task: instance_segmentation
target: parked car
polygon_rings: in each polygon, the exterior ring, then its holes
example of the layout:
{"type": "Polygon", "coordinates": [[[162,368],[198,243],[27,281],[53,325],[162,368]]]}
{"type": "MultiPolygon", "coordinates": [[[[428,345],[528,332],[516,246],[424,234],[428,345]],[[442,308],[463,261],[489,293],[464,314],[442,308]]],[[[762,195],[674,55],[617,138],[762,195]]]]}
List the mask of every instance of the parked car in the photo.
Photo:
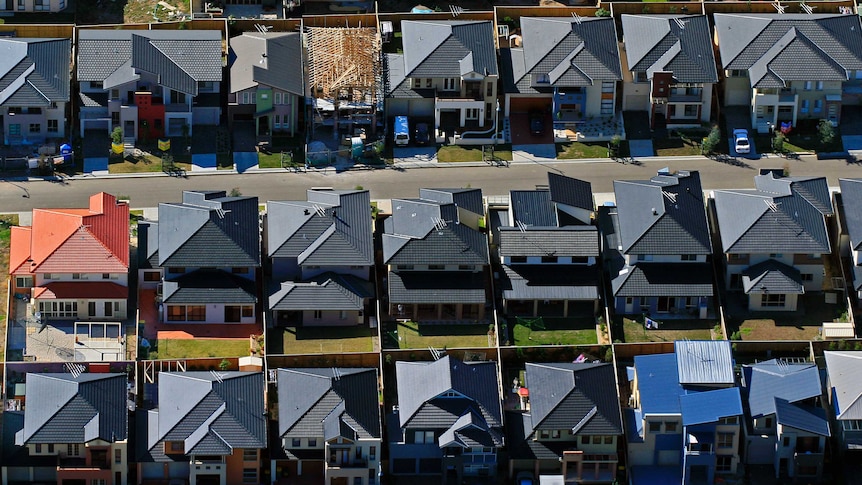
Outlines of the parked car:
{"type": "Polygon", "coordinates": [[[418,145],[428,145],[430,138],[429,127],[427,123],[417,123],[415,130],[415,143],[418,145]]]}
{"type": "Polygon", "coordinates": [[[733,132],[734,147],[737,154],[749,154],[751,149],[747,130],[743,129],[734,129],[733,132]]]}
{"type": "Polygon", "coordinates": [[[540,135],[544,133],[545,129],[545,118],[544,114],[540,111],[532,111],[529,115],[530,134],[535,135],[540,135]]]}

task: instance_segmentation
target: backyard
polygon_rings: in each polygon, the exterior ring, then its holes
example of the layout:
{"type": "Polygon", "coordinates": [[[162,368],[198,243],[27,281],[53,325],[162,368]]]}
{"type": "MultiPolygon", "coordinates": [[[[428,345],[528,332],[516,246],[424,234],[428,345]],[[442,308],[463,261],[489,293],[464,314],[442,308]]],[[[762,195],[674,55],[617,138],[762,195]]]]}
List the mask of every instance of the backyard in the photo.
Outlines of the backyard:
{"type": "Polygon", "coordinates": [[[800,297],[799,310],[795,312],[750,312],[727,318],[727,328],[732,340],[753,340],[757,341],[778,340],[814,340],[819,339],[822,322],[846,321],[848,316],[842,313],[845,309],[842,305],[825,303],[824,293],[805,294],[800,297]]]}
{"type": "Polygon", "coordinates": [[[484,324],[472,325],[455,325],[435,324],[431,325],[409,321],[405,322],[389,322],[383,344],[387,348],[414,349],[425,349],[429,347],[438,348],[479,348],[490,347],[494,345],[493,337],[489,335],[489,326],[484,324]]]}
{"type": "MultiPolygon", "coordinates": [[[[717,333],[714,328],[718,325],[718,321],[709,319],[703,320],[676,319],[672,320],[656,320],[660,323],[658,329],[646,329],[643,322],[625,317],[615,317],[615,330],[622,328],[624,334],[622,340],[627,343],[638,342],[672,342],[678,340],[709,340],[721,338],[720,329],[717,333]]],[[[621,338],[616,333],[612,336],[615,340],[621,338]]]]}
{"type": "Polygon", "coordinates": [[[598,343],[595,321],[591,316],[583,318],[553,318],[531,319],[510,319],[509,324],[511,328],[514,345],[519,346],[548,345],[589,345],[598,343]]]}
{"type": "MultiPolygon", "coordinates": [[[[286,354],[335,353],[372,352],[378,349],[376,331],[368,327],[285,327],[283,331],[282,339],[283,347],[282,353],[286,354]]],[[[272,349],[271,353],[277,353],[277,349],[272,349]]]]}
{"type": "Polygon", "coordinates": [[[197,338],[193,339],[159,339],[156,349],[151,349],[146,358],[151,359],[172,359],[218,357],[233,357],[249,355],[250,351],[248,338],[240,339],[230,339],[197,338]]]}

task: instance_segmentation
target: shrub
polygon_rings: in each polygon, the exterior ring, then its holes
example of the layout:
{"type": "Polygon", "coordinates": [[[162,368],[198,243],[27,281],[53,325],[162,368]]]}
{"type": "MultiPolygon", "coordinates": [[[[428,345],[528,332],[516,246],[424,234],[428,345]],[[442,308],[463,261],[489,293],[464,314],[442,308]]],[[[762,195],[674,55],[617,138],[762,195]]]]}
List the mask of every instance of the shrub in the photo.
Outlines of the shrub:
{"type": "Polygon", "coordinates": [[[608,10],[604,8],[600,8],[596,10],[595,15],[597,17],[610,17],[612,13],[608,10]]]}
{"type": "Polygon", "coordinates": [[[721,133],[719,127],[716,125],[712,127],[712,128],[708,136],[703,139],[702,145],[701,149],[703,154],[709,154],[713,153],[715,149],[718,145],[721,139],[721,133]]]}
{"type": "Polygon", "coordinates": [[[833,127],[832,123],[827,120],[823,119],[818,123],[817,129],[819,137],[821,144],[826,145],[831,144],[835,140],[836,136],[835,128],[833,127]]]}

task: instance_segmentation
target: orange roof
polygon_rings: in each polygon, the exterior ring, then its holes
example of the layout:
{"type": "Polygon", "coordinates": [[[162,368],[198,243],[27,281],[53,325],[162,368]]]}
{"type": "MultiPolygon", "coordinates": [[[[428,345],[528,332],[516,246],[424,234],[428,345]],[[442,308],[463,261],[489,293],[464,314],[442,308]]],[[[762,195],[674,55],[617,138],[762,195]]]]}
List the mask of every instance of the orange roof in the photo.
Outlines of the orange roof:
{"type": "MultiPolygon", "coordinates": [[[[11,226],[9,270],[9,274],[16,274],[21,266],[27,261],[30,255],[31,237],[31,228],[28,226],[11,226]]],[[[29,273],[29,265],[24,265],[19,272],[29,273]]]]}
{"type": "Polygon", "coordinates": [[[128,231],[129,211],[128,204],[118,203],[113,195],[101,192],[90,197],[88,209],[34,209],[29,237],[25,238],[22,231],[11,243],[10,266],[11,271],[36,273],[59,272],[126,272],[129,265],[129,236],[128,231]],[[28,269],[20,265],[27,260],[33,260],[28,269]],[[66,244],[70,244],[69,249],[63,249],[66,244]]]}
{"type": "Polygon", "coordinates": [[[76,281],[72,282],[53,282],[33,289],[33,299],[91,299],[95,298],[106,299],[124,299],[128,298],[128,288],[113,282],[106,282],[98,281],[94,282],[82,281],[76,281]]]}

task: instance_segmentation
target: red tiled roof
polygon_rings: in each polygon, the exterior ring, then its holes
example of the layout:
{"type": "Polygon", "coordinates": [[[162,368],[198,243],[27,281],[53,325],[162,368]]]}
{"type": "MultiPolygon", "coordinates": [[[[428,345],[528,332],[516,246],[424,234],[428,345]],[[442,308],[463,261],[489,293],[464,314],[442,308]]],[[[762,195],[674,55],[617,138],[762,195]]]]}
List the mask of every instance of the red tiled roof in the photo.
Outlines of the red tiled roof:
{"type": "Polygon", "coordinates": [[[113,282],[94,281],[76,281],[72,282],[53,282],[33,289],[33,299],[92,299],[96,298],[105,299],[124,299],[128,298],[128,288],[113,282]]]}
{"type": "Polygon", "coordinates": [[[24,228],[17,230],[18,237],[12,237],[10,254],[10,272],[26,273],[67,272],[127,272],[129,263],[129,235],[128,231],[129,209],[127,204],[119,204],[114,196],[103,192],[90,196],[88,209],[34,209],[29,237],[25,237],[24,228]],[[29,260],[33,261],[29,268],[22,264],[29,260]]]}
{"type": "Polygon", "coordinates": [[[29,273],[29,265],[24,265],[30,256],[31,236],[31,227],[11,226],[9,270],[9,274],[15,274],[21,266],[20,272],[29,273]]]}

